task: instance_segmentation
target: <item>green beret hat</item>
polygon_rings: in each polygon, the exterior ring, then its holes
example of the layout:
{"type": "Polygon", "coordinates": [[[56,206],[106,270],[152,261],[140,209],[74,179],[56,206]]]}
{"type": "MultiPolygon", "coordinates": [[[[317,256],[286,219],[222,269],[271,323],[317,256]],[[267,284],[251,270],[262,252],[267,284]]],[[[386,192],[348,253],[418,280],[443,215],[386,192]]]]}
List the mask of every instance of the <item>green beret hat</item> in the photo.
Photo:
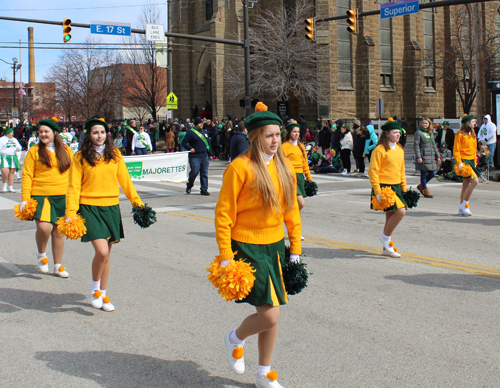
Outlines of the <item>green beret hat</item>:
{"type": "Polygon", "coordinates": [[[297,122],[293,122],[288,124],[285,126],[286,131],[290,131],[294,128],[299,128],[299,129],[301,128],[299,124],[297,122]]]}
{"type": "Polygon", "coordinates": [[[351,129],[351,127],[348,123],[347,125],[346,123],[345,128],[350,131],[351,129]]]}
{"type": "Polygon", "coordinates": [[[95,125],[100,125],[104,127],[107,133],[108,132],[110,131],[108,124],[103,120],[105,119],[96,119],[95,118],[88,120],[85,124],[84,129],[89,130],[95,125]]]}
{"type": "Polygon", "coordinates": [[[76,141],[74,140],[78,141],[77,137],[73,137],[72,140],[72,141],[76,141]]]}
{"type": "Polygon", "coordinates": [[[400,130],[402,129],[401,124],[400,125],[397,121],[393,121],[392,119],[387,122],[381,127],[382,131],[386,131],[397,130],[395,129],[400,130]]]}
{"type": "Polygon", "coordinates": [[[38,125],[40,126],[44,125],[59,133],[61,132],[61,130],[55,120],[51,119],[47,119],[39,121],[38,125]]]}
{"type": "Polygon", "coordinates": [[[245,127],[249,133],[251,130],[262,127],[268,125],[275,125],[282,126],[283,123],[279,116],[271,112],[267,111],[267,106],[260,102],[256,106],[256,112],[248,116],[245,121],[245,127]]]}
{"type": "Polygon", "coordinates": [[[466,123],[469,121],[473,120],[474,118],[474,116],[472,115],[466,115],[462,118],[461,122],[465,124],[466,123]]]}
{"type": "Polygon", "coordinates": [[[5,130],[4,133],[6,135],[12,132],[13,132],[13,128],[9,128],[5,130]]]}
{"type": "Polygon", "coordinates": [[[443,123],[441,124],[445,125],[449,125],[449,122],[447,121],[443,121],[443,123]]]}

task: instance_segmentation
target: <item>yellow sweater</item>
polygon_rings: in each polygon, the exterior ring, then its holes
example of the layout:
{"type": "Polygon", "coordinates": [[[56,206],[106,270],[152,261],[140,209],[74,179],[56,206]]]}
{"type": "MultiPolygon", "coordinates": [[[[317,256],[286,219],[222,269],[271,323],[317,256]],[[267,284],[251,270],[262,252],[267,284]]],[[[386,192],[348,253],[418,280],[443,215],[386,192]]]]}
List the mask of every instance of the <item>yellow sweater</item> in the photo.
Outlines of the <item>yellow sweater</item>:
{"type": "Polygon", "coordinates": [[[295,147],[290,141],[286,141],[282,146],[283,153],[292,163],[296,174],[304,173],[308,181],[312,181],[312,179],[308,165],[307,157],[304,157],[305,153],[305,148],[299,141],[295,147]],[[301,148],[304,152],[304,155],[301,150],[301,148]]]}
{"type": "MultiPolygon", "coordinates": [[[[301,254],[301,220],[296,197],[294,195],[294,204],[291,212],[270,215],[265,212],[261,196],[256,194],[252,186],[255,178],[249,157],[245,155],[236,159],[228,165],[223,176],[223,182],[215,212],[216,239],[219,247],[219,260],[225,260],[233,258],[234,254],[231,248],[231,239],[245,243],[261,245],[270,244],[277,242],[284,238],[283,222],[285,222],[288,232],[292,254],[301,254]]],[[[279,183],[274,158],[270,162],[268,169],[277,191],[280,197],[279,183]]],[[[293,175],[295,181],[295,176],[292,164],[288,162],[289,168],[293,175]]]]}
{"type": "MultiPolygon", "coordinates": [[[[22,201],[27,201],[33,196],[50,196],[65,195],[67,190],[69,174],[70,168],[61,174],[59,170],[55,152],[48,151],[50,158],[52,167],[48,167],[40,162],[39,153],[39,144],[31,147],[26,155],[23,166],[22,181],[22,201]]],[[[74,154],[69,147],[64,146],[71,160],[74,154]]]]}
{"type": "Polygon", "coordinates": [[[403,192],[407,191],[407,187],[405,173],[404,150],[398,143],[393,151],[390,147],[388,151],[386,151],[383,145],[378,145],[373,151],[370,162],[368,173],[375,195],[380,194],[381,190],[380,184],[393,185],[400,184],[403,192]]]}
{"type": "Polygon", "coordinates": [[[476,163],[476,157],[477,141],[476,137],[470,135],[465,135],[460,132],[458,132],[455,137],[453,152],[455,159],[458,164],[462,163],[462,159],[470,160],[474,160],[474,163],[476,163]]]}
{"type": "Polygon", "coordinates": [[[134,206],[143,204],[133,185],[126,165],[121,154],[117,151],[117,161],[112,160],[108,163],[105,162],[103,157],[97,161],[93,168],[84,158],[82,165],[81,158],[81,150],[74,155],[69,177],[69,184],[66,199],[66,217],[71,217],[75,216],[79,208],[79,204],[98,206],[113,206],[119,204],[119,198],[120,192],[118,182],[124,193],[134,206]]]}

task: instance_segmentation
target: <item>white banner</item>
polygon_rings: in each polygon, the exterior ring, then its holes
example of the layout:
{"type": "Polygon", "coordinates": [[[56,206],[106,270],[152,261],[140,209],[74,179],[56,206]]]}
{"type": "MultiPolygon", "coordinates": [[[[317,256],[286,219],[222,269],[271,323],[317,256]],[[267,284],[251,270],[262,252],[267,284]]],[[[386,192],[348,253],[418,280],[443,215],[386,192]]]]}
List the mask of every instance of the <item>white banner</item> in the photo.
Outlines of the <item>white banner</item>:
{"type": "Polygon", "coordinates": [[[172,153],[132,156],[124,156],[124,160],[127,166],[130,176],[133,181],[156,181],[180,183],[184,183],[188,182],[188,156],[189,152],[176,152],[172,153]]]}

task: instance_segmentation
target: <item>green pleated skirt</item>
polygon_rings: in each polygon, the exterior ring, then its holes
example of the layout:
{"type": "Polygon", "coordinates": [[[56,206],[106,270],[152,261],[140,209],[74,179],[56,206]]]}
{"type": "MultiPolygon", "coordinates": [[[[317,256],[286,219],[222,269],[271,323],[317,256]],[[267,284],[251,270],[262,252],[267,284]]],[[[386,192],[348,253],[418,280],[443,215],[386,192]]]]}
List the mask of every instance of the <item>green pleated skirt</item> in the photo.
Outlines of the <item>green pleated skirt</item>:
{"type": "Polygon", "coordinates": [[[473,171],[471,176],[467,177],[464,177],[464,179],[469,179],[469,178],[473,179],[479,177],[481,174],[479,170],[477,168],[474,160],[468,160],[462,159],[462,163],[468,165],[472,168],[473,171]]]}
{"type": "Polygon", "coordinates": [[[17,171],[21,170],[21,166],[19,161],[17,155],[1,155],[0,153],[0,168],[5,168],[14,169],[17,171]]]}
{"type": "Polygon", "coordinates": [[[305,199],[307,196],[305,190],[305,183],[304,174],[302,173],[298,173],[296,174],[297,182],[297,195],[303,196],[305,199]]]}
{"type": "Polygon", "coordinates": [[[254,274],[256,278],[252,289],[248,296],[242,300],[235,303],[248,303],[254,306],[262,306],[268,304],[273,306],[277,306],[287,304],[288,300],[283,280],[281,264],[285,257],[285,245],[284,239],[272,244],[262,245],[244,243],[232,240],[232,249],[235,254],[235,260],[244,260],[249,263],[256,271],[254,274]]]}
{"type": "MultiPolygon", "coordinates": [[[[397,210],[401,208],[407,208],[408,206],[403,198],[403,194],[401,189],[400,184],[394,185],[379,184],[381,188],[387,187],[391,187],[392,189],[396,194],[396,201],[393,206],[390,207],[384,210],[384,212],[388,212],[397,210]]],[[[373,205],[371,204],[371,200],[375,195],[375,194],[372,188],[372,190],[370,200],[370,208],[373,209],[373,205]]]]}
{"type": "Polygon", "coordinates": [[[38,220],[44,222],[56,223],[60,217],[65,217],[65,195],[59,195],[57,196],[32,196],[32,200],[33,199],[37,201],[37,208],[35,214],[33,218],[38,220]]]}
{"type": "Polygon", "coordinates": [[[118,243],[124,236],[123,226],[122,222],[120,209],[119,205],[109,206],[101,206],[85,205],[81,204],[79,212],[85,220],[85,225],[87,229],[87,233],[81,237],[81,242],[87,242],[98,239],[105,239],[112,243],[118,243]]]}

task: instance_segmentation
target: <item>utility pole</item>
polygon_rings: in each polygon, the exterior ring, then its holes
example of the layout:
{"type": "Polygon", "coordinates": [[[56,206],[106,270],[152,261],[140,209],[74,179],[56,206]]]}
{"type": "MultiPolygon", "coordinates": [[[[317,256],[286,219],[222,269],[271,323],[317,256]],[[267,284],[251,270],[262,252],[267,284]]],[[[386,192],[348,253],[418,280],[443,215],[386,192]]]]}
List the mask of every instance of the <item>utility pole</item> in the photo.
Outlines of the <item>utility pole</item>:
{"type": "Polygon", "coordinates": [[[478,3],[473,4],[473,12],[474,34],[475,70],[476,92],[476,104],[477,108],[476,117],[478,117],[478,125],[480,122],[479,117],[483,116],[482,115],[482,81],[481,74],[483,73],[480,68],[480,67],[483,62],[479,60],[481,55],[480,49],[480,45],[479,38],[480,40],[478,24],[479,23],[478,10],[478,3]]]}
{"type": "Polygon", "coordinates": [[[249,0],[242,0],[243,6],[244,32],[244,57],[245,79],[245,116],[248,117],[251,113],[251,96],[250,79],[251,81],[250,72],[250,52],[249,29],[248,1],[249,0]]]}
{"type": "MultiPolygon", "coordinates": [[[[171,37],[167,37],[168,41],[167,52],[167,95],[173,92],[173,54],[171,37]]],[[[172,1],[168,0],[167,4],[168,10],[167,8],[168,31],[170,34],[172,30],[171,25],[172,18],[171,17],[171,7],[172,1]]]]}

